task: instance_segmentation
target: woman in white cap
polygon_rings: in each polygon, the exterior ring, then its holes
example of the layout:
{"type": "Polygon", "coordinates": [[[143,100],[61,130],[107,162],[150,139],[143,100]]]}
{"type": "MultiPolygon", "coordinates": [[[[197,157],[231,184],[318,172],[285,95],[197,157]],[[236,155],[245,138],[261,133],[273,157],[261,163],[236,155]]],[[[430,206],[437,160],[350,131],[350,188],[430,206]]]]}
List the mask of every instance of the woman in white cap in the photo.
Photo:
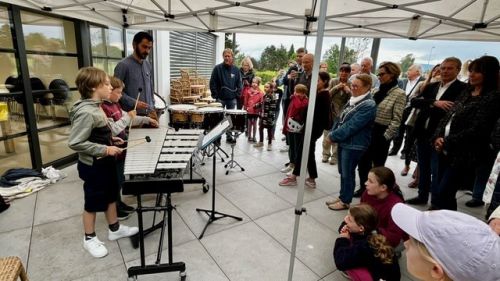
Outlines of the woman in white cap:
{"type": "Polygon", "coordinates": [[[500,281],[500,237],[485,223],[469,215],[454,211],[444,210],[423,212],[398,202],[392,209],[392,218],[401,229],[409,234],[410,239],[405,242],[408,272],[420,280],[465,281],[500,281]]]}

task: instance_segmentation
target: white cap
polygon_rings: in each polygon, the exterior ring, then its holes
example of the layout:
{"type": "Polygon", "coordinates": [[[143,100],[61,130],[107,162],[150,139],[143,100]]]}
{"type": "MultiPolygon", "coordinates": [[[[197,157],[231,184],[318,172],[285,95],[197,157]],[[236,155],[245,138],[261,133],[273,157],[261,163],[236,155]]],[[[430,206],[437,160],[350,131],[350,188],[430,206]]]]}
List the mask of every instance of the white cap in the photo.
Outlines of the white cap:
{"type": "Polygon", "coordinates": [[[394,221],[400,228],[412,237],[425,245],[432,256],[441,265],[448,276],[455,281],[500,281],[500,238],[487,224],[473,217],[463,213],[448,210],[430,211],[423,212],[398,202],[393,208],[391,214],[394,221]]]}

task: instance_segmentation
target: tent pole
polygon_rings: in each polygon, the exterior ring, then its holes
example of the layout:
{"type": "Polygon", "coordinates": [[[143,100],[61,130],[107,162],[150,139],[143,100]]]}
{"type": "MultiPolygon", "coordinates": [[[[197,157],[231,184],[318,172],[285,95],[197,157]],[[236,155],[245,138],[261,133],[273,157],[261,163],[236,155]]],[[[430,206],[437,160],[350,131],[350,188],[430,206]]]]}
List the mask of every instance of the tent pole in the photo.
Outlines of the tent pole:
{"type": "Polygon", "coordinates": [[[340,73],[340,68],[341,64],[345,61],[346,43],[346,37],[342,37],[341,41],[340,50],[340,54],[338,64],[336,67],[337,71],[337,73],[340,73]]]}
{"type": "Polygon", "coordinates": [[[315,53],[315,58],[313,63],[313,67],[309,97],[309,102],[307,111],[307,115],[302,155],[301,168],[300,166],[301,176],[297,188],[298,190],[296,206],[294,211],[295,213],[295,219],[293,236],[290,259],[290,263],[288,275],[288,281],[292,281],[298,236],[300,217],[305,210],[303,207],[303,200],[305,184],[305,180],[307,172],[308,157],[311,140],[312,127],[314,116],[314,111],[316,100],[317,83],[322,50],[326,15],[328,0],[321,0],[319,12],[318,27],[316,37],[315,53]]]}
{"type": "Polygon", "coordinates": [[[376,68],[377,64],[378,57],[380,46],[381,39],[379,38],[374,38],[373,40],[371,52],[371,55],[370,55],[373,60],[372,73],[375,73],[376,68]]]}
{"type": "Polygon", "coordinates": [[[232,35],[232,48],[233,54],[235,53],[236,49],[236,33],[233,32],[232,35]]]}

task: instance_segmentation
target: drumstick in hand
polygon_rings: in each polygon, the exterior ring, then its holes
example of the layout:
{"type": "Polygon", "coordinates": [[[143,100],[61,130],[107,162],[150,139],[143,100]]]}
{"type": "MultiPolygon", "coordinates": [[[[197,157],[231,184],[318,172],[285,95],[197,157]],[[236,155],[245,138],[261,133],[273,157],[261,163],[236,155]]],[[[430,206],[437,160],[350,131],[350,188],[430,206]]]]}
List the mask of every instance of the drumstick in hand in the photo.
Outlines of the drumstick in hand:
{"type": "MultiPolygon", "coordinates": [[[[128,146],[128,147],[121,149],[122,152],[126,150],[142,144],[151,142],[151,138],[149,136],[145,136],[145,138],[143,139],[139,139],[134,141],[140,141],[136,143],[128,146]]],[[[95,159],[99,160],[108,156],[99,156],[101,157],[98,157],[95,159]]]]}
{"type": "Polygon", "coordinates": [[[127,146],[127,147],[122,149],[122,152],[126,150],[142,144],[151,142],[151,138],[148,136],[146,136],[145,139],[132,145],[127,146]]]}
{"type": "MultiPolygon", "coordinates": [[[[134,111],[136,111],[139,100],[140,97],[142,92],[142,88],[138,88],[138,95],[135,102],[134,111]]],[[[130,121],[129,127],[129,131],[131,130],[132,124],[134,119],[133,117],[130,121]]]]}

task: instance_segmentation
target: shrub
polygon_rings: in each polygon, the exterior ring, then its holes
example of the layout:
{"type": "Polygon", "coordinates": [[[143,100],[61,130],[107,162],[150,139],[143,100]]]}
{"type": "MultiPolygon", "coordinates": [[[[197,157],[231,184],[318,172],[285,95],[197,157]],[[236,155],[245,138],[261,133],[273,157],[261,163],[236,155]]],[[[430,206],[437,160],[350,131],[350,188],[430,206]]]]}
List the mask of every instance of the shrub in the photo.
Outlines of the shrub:
{"type": "Polygon", "coordinates": [[[276,71],[272,71],[269,70],[265,71],[257,71],[256,70],[255,75],[261,77],[262,81],[261,83],[262,85],[270,81],[271,81],[272,78],[277,76],[278,74],[278,72],[276,71]]]}

